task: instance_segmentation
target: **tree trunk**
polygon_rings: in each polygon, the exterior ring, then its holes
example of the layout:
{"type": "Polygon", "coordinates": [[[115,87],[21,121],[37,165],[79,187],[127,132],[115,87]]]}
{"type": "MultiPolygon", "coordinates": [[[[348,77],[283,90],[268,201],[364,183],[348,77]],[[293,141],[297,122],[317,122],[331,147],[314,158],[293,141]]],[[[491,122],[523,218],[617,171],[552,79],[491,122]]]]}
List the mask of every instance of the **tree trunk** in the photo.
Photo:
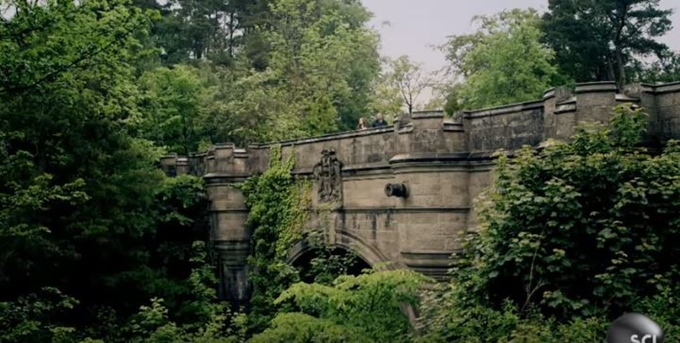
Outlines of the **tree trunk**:
{"type": "Polygon", "coordinates": [[[619,9],[618,21],[616,23],[616,34],[613,41],[614,45],[614,49],[615,59],[617,66],[618,71],[617,84],[620,90],[622,89],[626,82],[626,78],[624,64],[623,60],[622,43],[623,45],[622,37],[623,29],[626,23],[626,19],[630,9],[630,5],[626,5],[622,3],[618,3],[624,7],[619,9]]]}
{"type": "Polygon", "coordinates": [[[235,27],[234,20],[234,10],[232,10],[230,14],[229,25],[228,24],[229,33],[228,52],[230,57],[232,58],[234,57],[233,53],[234,43],[233,41],[234,37],[234,31],[235,27]]]}
{"type": "Polygon", "coordinates": [[[608,56],[607,59],[607,81],[617,81],[616,76],[614,68],[614,63],[612,60],[611,56],[608,56]]]}
{"type": "Polygon", "coordinates": [[[621,49],[618,46],[616,49],[616,61],[618,69],[618,82],[617,82],[619,89],[623,89],[627,81],[626,79],[626,75],[624,63],[621,49]]]}

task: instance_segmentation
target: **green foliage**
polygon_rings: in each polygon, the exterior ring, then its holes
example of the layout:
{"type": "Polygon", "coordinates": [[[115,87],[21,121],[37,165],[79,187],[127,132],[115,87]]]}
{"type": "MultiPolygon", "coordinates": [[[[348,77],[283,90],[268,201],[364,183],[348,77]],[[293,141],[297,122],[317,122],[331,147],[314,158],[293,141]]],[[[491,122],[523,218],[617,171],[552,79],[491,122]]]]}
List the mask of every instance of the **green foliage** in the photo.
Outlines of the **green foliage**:
{"type": "Polygon", "coordinates": [[[347,342],[367,343],[371,341],[369,339],[351,331],[341,324],[337,324],[331,320],[321,319],[302,313],[285,313],[277,316],[272,320],[270,329],[265,330],[262,334],[257,335],[249,341],[253,343],[267,343],[308,342],[321,343],[332,342],[336,343],[347,342]]]}
{"type": "Polygon", "coordinates": [[[412,331],[408,318],[402,311],[405,306],[417,306],[420,286],[429,281],[421,275],[408,270],[395,270],[393,271],[371,271],[358,276],[343,275],[337,278],[332,285],[297,283],[281,294],[275,303],[291,303],[297,312],[281,311],[273,321],[271,328],[253,338],[252,342],[279,342],[286,341],[301,342],[305,341],[320,342],[330,341],[337,342],[347,341],[358,342],[407,342],[412,331]]]}
{"type": "Polygon", "coordinates": [[[190,270],[187,252],[196,235],[206,239],[205,223],[193,219],[204,218],[205,203],[201,196],[202,184],[199,179],[182,178],[167,180],[155,164],[163,152],[148,141],[135,136],[144,113],[136,106],[139,94],[135,81],[136,61],[147,53],[139,43],[156,15],[138,10],[124,1],[50,2],[44,3],[11,2],[18,12],[0,26],[0,60],[4,66],[0,80],[0,154],[5,162],[0,169],[0,245],[0,301],[10,306],[10,313],[2,313],[3,333],[28,335],[11,341],[65,341],[86,336],[104,338],[108,342],[129,341],[121,327],[132,312],[153,295],[161,295],[168,299],[179,321],[197,317],[197,311],[181,305],[192,296],[186,280],[190,270]],[[58,306],[65,303],[55,297],[42,300],[42,289],[49,289],[69,300],[70,311],[65,312],[58,306]]]}
{"type": "Polygon", "coordinates": [[[219,4],[210,2],[193,3],[184,1],[176,2],[188,7],[170,11],[156,28],[163,44],[169,39],[168,62],[174,69],[163,68],[145,73],[140,82],[144,92],[139,102],[146,115],[145,136],[179,153],[205,148],[210,143],[234,142],[242,146],[252,142],[275,141],[354,129],[359,117],[368,111],[374,93],[372,86],[380,70],[377,34],[366,27],[371,15],[360,3],[335,0],[275,0],[251,4],[236,1],[221,9],[219,4]],[[228,63],[221,63],[222,57],[210,57],[208,62],[191,61],[198,68],[175,64],[187,60],[190,50],[196,56],[203,54],[227,55],[228,63]],[[226,44],[216,42],[224,39],[224,32],[233,32],[241,28],[249,28],[228,39],[226,44]],[[215,15],[214,21],[203,17],[203,10],[215,15]],[[216,23],[223,17],[226,27],[216,23]],[[176,29],[183,39],[168,38],[178,34],[176,29]],[[263,17],[254,22],[249,21],[254,17],[263,17]],[[261,51],[254,52],[249,49],[256,47],[261,51]]]}
{"type": "Polygon", "coordinates": [[[49,2],[44,5],[30,5],[24,2],[13,4],[18,10],[9,23],[0,27],[0,62],[4,66],[0,83],[0,154],[5,162],[0,169],[0,227],[4,254],[0,257],[0,288],[8,296],[4,287],[11,281],[13,289],[38,290],[48,282],[70,277],[61,267],[75,271],[79,267],[69,264],[89,254],[87,250],[101,244],[103,253],[108,245],[103,240],[120,238],[120,234],[136,236],[148,222],[144,212],[152,203],[154,187],[161,181],[161,175],[152,163],[158,155],[147,142],[135,139],[126,134],[131,127],[128,120],[136,115],[129,100],[135,89],[129,81],[132,69],[126,60],[133,57],[137,43],[131,32],[135,30],[142,32],[150,17],[136,10],[127,8],[125,2],[90,1],[79,6],[68,2],[49,2]],[[35,272],[40,277],[24,278],[35,272]]]}
{"type": "Polygon", "coordinates": [[[261,34],[271,48],[268,59],[269,95],[278,101],[277,116],[267,125],[273,139],[290,138],[320,134],[334,131],[341,127],[354,129],[358,117],[365,109],[369,100],[365,95],[370,94],[370,82],[379,72],[377,49],[378,40],[375,34],[363,26],[371,17],[360,4],[353,2],[306,0],[276,0],[271,4],[272,20],[271,29],[265,29],[261,34]]]}
{"type": "Polygon", "coordinates": [[[162,304],[163,300],[158,298],[153,298],[150,306],[141,306],[139,312],[126,328],[131,331],[130,342],[150,343],[173,342],[215,342],[238,342],[244,339],[244,315],[236,313],[231,313],[225,304],[217,300],[216,290],[217,282],[213,268],[208,262],[205,242],[196,241],[193,245],[193,256],[190,261],[195,265],[188,279],[191,286],[192,299],[187,306],[195,309],[197,317],[183,325],[171,320],[168,309],[162,304]]]}
{"type": "Polygon", "coordinates": [[[0,153],[5,162],[0,169],[0,234],[3,253],[0,257],[0,300],[10,302],[21,297],[30,297],[46,287],[59,290],[63,295],[79,300],[73,314],[66,316],[46,313],[30,320],[66,327],[87,325],[99,307],[115,306],[121,314],[138,306],[120,284],[126,273],[143,268],[147,255],[142,243],[157,229],[155,194],[162,187],[163,175],[154,165],[161,152],[149,142],[132,136],[139,113],[134,106],[136,91],[133,79],[135,68],[131,62],[141,53],[137,35],[143,35],[154,15],[130,7],[125,1],[88,1],[83,3],[51,1],[44,3],[12,2],[18,12],[0,27],[0,62],[4,66],[0,80],[0,153]]]}
{"type": "Polygon", "coordinates": [[[427,310],[437,310],[439,316],[429,317],[427,311],[420,320],[426,325],[428,331],[414,340],[416,342],[430,343],[435,342],[486,343],[507,342],[520,343],[533,342],[537,343],[548,342],[599,342],[604,340],[606,331],[610,322],[597,317],[579,318],[560,323],[534,312],[521,313],[512,305],[508,303],[496,309],[479,304],[463,305],[455,300],[460,293],[450,292],[444,292],[444,298],[437,296],[424,300],[424,305],[427,310]]]}
{"type": "Polygon", "coordinates": [[[207,88],[199,77],[197,70],[193,67],[180,65],[172,69],[160,68],[147,73],[140,78],[139,83],[142,94],[140,98],[141,107],[145,114],[144,121],[145,136],[160,146],[165,146],[171,152],[186,155],[198,150],[201,137],[198,127],[202,108],[201,97],[207,88]]]}
{"type": "Polygon", "coordinates": [[[635,67],[636,74],[631,76],[635,81],[648,82],[672,82],[680,80],[680,53],[676,52],[670,52],[658,61],[653,62],[649,65],[640,65],[635,67]]]}
{"type": "Polygon", "coordinates": [[[33,293],[10,302],[0,302],[0,342],[41,342],[62,341],[71,334],[74,328],[60,326],[50,322],[50,318],[62,315],[73,309],[79,303],[74,298],[66,296],[57,289],[46,287],[38,293],[33,293]]]}
{"type": "Polygon", "coordinates": [[[357,271],[358,267],[365,266],[358,255],[353,251],[345,251],[341,249],[327,246],[322,236],[323,232],[311,233],[306,234],[305,240],[310,247],[310,251],[307,253],[313,256],[310,260],[308,265],[297,266],[301,280],[307,282],[312,282],[330,286],[338,276],[350,274],[357,271]]]}
{"type": "Polygon", "coordinates": [[[465,80],[459,85],[451,85],[452,89],[448,98],[447,111],[452,113],[461,108],[474,109],[539,99],[545,90],[560,82],[554,60],[554,52],[542,46],[540,42],[542,34],[539,26],[540,18],[535,10],[523,10],[515,9],[502,12],[490,17],[481,16],[474,19],[481,24],[479,30],[472,34],[452,36],[444,47],[453,73],[465,80]]]}

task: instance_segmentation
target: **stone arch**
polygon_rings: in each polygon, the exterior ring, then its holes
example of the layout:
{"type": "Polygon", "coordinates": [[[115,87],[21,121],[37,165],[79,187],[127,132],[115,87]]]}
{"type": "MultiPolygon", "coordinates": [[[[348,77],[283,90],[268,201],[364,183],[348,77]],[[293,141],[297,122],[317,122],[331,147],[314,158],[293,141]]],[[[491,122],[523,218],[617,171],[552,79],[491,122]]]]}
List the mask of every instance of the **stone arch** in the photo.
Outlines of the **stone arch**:
{"type": "MultiPolygon", "coordinates": [[[[390,269],[398,268],[381,252],[375,247],[366,243],[363,239],[343,230],[334,230],[333,234],[329,235],[327,245],[333,248],[339,248],[348,251],[354,251],[358,257],[371,267],[376,267],[390,269]]],[[[287,263],[292,264],[312,249],[309,243],[306,239],[300,239],[289,248],[287,263]]]]}

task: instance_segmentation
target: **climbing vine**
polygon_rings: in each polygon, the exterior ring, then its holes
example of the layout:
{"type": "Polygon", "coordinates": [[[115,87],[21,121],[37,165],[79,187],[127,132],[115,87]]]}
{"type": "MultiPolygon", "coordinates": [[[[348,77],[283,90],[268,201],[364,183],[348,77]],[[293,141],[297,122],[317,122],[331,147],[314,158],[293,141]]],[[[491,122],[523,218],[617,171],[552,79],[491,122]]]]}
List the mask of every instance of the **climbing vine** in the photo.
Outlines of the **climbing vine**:
{"type": "Polygon", "coordinates": [[[252,240],[254,248],[248,262],[252,270],[250,277],[253,289],[251,301],[250,329],[254,332],[262,331],[276,312],[274,301],[284,290],[299,280],[298,272],[290,265],[286,263],[286,255],[288,248],[296,241],[302,238],[302,229],[307,219],[310,204],[311,182],[304,180],[296,180],[291,173],[294,166],[294,155],[283,160],[281,146],[272,147],[269,167],[264,173],[250,178],[239,186],[244,195],[246,204],[249,209],[248,226],[253,233],[252,240]]]}
{"type": "Polygon", "coordinates": [[[253,250],[248,262],[251,268],[250,279],[253,289],[249,319],[251,333],[260,332],[265,329],[278,310],[275,299],[293,284],[303,279],[328,284],[338,276],[346,273],[349,267],[357,261],[356,256],[352,252],[344,256],[339,256],[325,244],[324,234],[330,223],[330,209],[320,205],[318,213],[318,225],[312,230],[305,230],[309,217],[311,205],[312,183],[308,179],[294,177],[291,173],[294,167],[294,155],[283,158],[280,145],[271,148],[271,155],[269,167],[264,173],[251,177],[238,186],[244,195],[246,205],[249,209],[247,226],[253,232],[252,237],[253,250]],[[305,270],[298,270],[287,262],[288,252],[291,246],[304,238],[309,243],[315,256],[305,270]]]}

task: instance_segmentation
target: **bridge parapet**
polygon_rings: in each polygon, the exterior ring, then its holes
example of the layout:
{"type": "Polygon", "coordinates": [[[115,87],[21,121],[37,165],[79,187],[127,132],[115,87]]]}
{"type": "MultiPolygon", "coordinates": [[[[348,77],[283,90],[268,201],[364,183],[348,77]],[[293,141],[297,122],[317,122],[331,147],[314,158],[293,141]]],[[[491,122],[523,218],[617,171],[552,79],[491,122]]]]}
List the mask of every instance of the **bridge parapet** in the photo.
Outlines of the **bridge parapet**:
{"type": "MultiPolygon", "coordinates": [[[[649,114],[648,142],[655,145],[672,138],[680,138],[680,82],[653,85],[643,84],[630,85],[619,91],[613,82],[579,83],[573,90],[558,88],[547,90],[541,100],[464,112],[455,119],[447,118],[442,111],[417,112],[410,115],[404,115],[391,126],[267,144],[253,144],[242,150],[229,143],[214,145],[208,152],[187,157],[173,155],[162,159],[162,167],[170,174],[191,173],[205,177],[211,202],[212,236],[222,257],[222,295],[243,301],[247,294],[247,272],[245,258],[249,252],[250,232],[244,227],[247,214],[242,195],[232,185],[267,169],[271,145],[281,144],[284,157],[294,153],[296,163],[294,173],[300,177],[312,177],[315,166],[321,161],[323,151],[333,150],[342,167],[339,182],[330,186],[338,187],[341,196],[333,211],[329,235],[339,247],[357,246],[368,255],[363,257],[370,262],[393,262],[395,267],[406,266],[434,277],[443,277],[450,263],[448,257],[459,249],[458,239],[462,233],[478,225],[471,201],[491,183],[492,152],[499,149],[514,150],[524,145],[535,146],[547,138],[566,139],[571,136],[577,123],[583,121],[607,122],[615,105],[629,102],[645,108],[649,114]]],[[[321,180],[315,180],[313,207],[318,207],[323,202],[319,190],[321,180]]]]}

